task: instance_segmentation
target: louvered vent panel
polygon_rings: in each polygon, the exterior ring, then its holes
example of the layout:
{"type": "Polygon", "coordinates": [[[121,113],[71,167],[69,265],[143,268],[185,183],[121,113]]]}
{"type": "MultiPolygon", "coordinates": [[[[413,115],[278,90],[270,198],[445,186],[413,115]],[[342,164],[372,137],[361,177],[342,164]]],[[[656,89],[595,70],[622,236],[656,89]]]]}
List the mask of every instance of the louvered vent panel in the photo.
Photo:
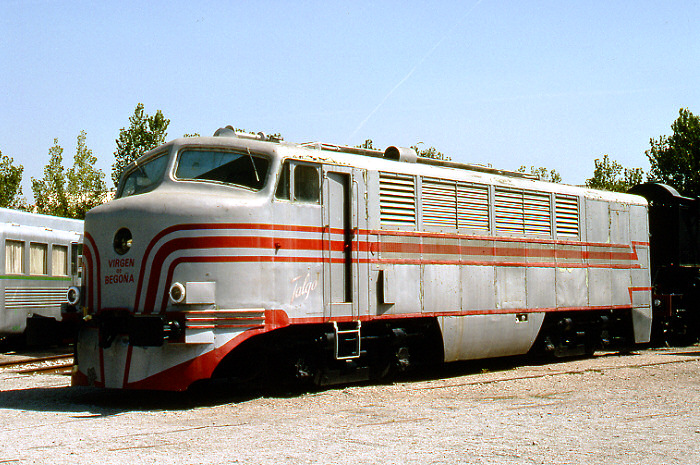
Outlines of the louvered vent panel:
{"type": "Polygon", "coordinates": [[[489,230],[490,223],[489,216],[489,201],[488,186],[482,185],[469,185],[460,183],[457,187],[458,217],[458,228],[469,228],[481,230],[489,230]]]}
{"type": "Polygon", "coordinates": [[[427,226],[434,226],[452,228],[457,228],[457,208],[456,187],[455,182],[450,182],[432,178],[424,178],[422,181],[422,188],[421,193],[422,197],[423,223],[427,226]]]}
{"type": "Polygon", "coordinates": [[[8,310],[29,309],[36,308],[55,307],[60,308],[61,304],[66,300],[66,288],[6,288],[4,293],[5,301],[5,308],[8,310]]]}
{"type": "Polygon", "coordinates": [[[564,195],[556,195],[556,231],[558,237],[578,237],[579,233],[579,215],[577,197],[564,195]]]}
{"type": "Polygon", "coordinates": [[[416,219],[415,196],[415,190],[414,177],[407,175],[401,175],[389,173],[380,173],[380,216],[382,224],[390,224],[415,226],[416,219]]]}
{"type": "Polygon", "coordinates": [[[495,189],[495,220],[497,232],[524,234],[523,196],[521,192],[497,188],[495,189]]]}
{"type": "Polygon", "coordinates": [[[549,194],[537,192],[525,191],[523,194],[525,233],[529,234],[546,235],[551,235],[551,223],[550,200],[549,194]]]}

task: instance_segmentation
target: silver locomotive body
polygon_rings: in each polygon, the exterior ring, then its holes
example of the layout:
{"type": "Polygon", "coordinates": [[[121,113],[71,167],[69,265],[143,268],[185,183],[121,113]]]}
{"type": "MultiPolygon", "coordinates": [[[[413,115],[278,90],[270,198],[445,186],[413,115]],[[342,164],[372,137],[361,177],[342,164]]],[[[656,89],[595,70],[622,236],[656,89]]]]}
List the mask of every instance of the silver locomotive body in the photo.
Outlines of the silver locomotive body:
{"type": "Polygon", "coordinates": [[[88,316],[77,341],[78,364],[73,383],[111,387],[183,390],[196,380],[222,376],[244,379],[263,368],[321,384],[371,378],[414,364],[522,354],[536,347],[562,354],[590,351],[617,338],[647,342],[651,320],[646,201],[636,196],[606,193],[548,183],[480,167],[417,159],[411,150],[391,148],[385,153],[323,145],[296,145],[244,137],[223,129],[218,137],[178,139],[150,152],[126,169],[115,201],[93,209],[86,218],[85,253],[88,316]]]}

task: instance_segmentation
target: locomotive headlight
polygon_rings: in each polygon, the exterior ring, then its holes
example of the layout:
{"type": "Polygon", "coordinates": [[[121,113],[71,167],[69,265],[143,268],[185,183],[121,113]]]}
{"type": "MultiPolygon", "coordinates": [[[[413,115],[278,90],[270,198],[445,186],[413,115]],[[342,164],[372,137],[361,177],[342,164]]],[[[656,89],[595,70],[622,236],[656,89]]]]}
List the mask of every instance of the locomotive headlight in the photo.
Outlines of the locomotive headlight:
{"type": "Polygon", "coordinates": [[[116,233],[114,237],[113,244],[114,249],[117,254],[122,255],[126,254],[130,249],[132,245],[132,235],[131,231],[127,228],[120,228],[116,233]]]}
{"type": "Polygon", "coordinates": [[[67,290],[66,297],[66,299],[69,304],[73,306],[75,306],[79,303],[80,299],[80,291],[79,287],[73,286],[67,290]]]}
{"type": "Polygon", "coordinates": [[[172,284],[169,291],[169,295],[170,299],[173,303],[178,304],[184,302],[186,293],[185,286],[178,282],[172,284]]]}

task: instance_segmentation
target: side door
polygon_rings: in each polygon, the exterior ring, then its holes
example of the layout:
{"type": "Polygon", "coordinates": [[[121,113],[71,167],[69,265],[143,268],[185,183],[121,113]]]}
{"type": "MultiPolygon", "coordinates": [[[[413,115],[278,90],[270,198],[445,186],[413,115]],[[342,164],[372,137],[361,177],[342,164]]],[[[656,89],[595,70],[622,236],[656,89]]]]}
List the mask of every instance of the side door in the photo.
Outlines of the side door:
{"type": "Polygon", "coordinates": [[[367,293],[361,288],[362,272],[360,265],[360,247],[361,241],[358,218],[361,197],[359,194],[358,173],[350,167],[324,166],[322,180],[324,272],[324,300],[325,306],[324,315],[326,319],[357,319],[363,309],[359,298],[367,293]]]}

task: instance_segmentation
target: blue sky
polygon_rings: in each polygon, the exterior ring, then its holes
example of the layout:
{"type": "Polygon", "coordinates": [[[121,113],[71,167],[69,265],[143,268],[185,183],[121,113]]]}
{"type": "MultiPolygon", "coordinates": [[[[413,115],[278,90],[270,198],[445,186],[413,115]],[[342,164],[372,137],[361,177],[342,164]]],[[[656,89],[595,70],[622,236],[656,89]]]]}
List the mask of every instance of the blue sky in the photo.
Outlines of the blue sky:
{"type": "Polygon", "coordinates": [[[378,147],[424,143],[461,162],[488,163],[504,170],[533,165],[557,169],[567,183],[580,184],[593,174],[593,160],[606,154],[626,166],[649,168],[644,153],[651,137],[668,134],[681,106],[700,114],[700,1],[466,1],[422,2],[400,1],[310,2],[258,1],[254,2],[128,1],[110,3],[36,0],[0,0],[0,151],[25,167],[24,194],[31,199],[29,177],[40,177],[55,137],[64,148],[64,164],[70,166],[78,134],[83,129],[111,188],[110,172],[117,135],[140,101],[150,115],[160,109],[170,121],[168,140],[195,131],[207,136],[226,124],[257,131],[279,132],[290,142],[318,141],[355,146],[370,137],[378,147]]]}

